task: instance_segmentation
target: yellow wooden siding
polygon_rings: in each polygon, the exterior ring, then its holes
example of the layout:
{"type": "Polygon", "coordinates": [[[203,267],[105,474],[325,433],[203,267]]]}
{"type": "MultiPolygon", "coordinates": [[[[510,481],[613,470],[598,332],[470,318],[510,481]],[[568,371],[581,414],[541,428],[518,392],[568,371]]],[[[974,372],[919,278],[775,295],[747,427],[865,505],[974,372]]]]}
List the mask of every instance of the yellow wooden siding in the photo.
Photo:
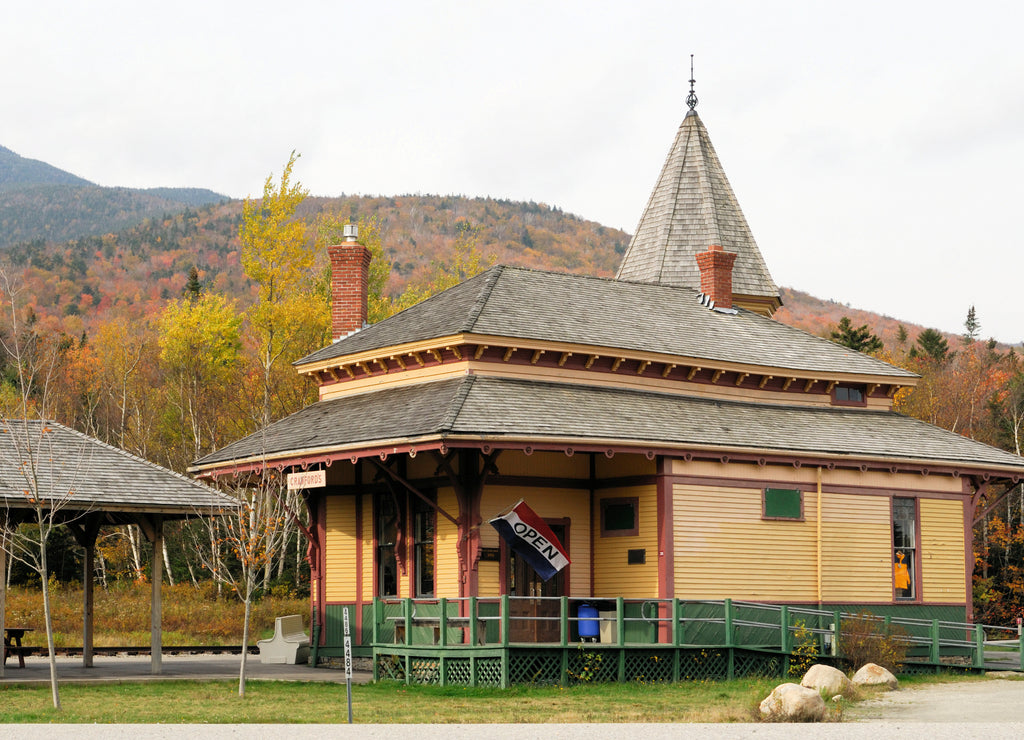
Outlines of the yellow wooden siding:
{"type": "Polygon", "coordinates": [[[714,599],[729,598],[762,601],[813,601],[816,597],[816,535],[814,517],[815,493],[804,493],[804,505],[807,521],[762,520],[762,491],[755,488],[710,487],[676,484],[673,490],[673,524],[675,581],[675,596],[687,599],[714,599]]]}
{"type": "MultiPolygon", "coordinates": [[[[891,521],[890,498],[881,496],[827,493],[823,496],[822,519],[822,599],[827,602],[888,602],[893,600],[891,553],[891,521]]],[[[805,508],[809,521],[814,519],[813,509],[805,508]]],[[[814,569],[813,560],[809,569],[814,569]]]]}
{"type": "MultiPolygon", "coordinates": [[[[436,520],[435,558],[436,562],[435,579],[435,593],[437,597],[455,598],[459,597],[459,567],[458,550],[459,544],[457,526],[446,517],[438,513],[436,520]]],[[[437,491],[437,502],[439,507],[458,519],[460,512],[453,488],[442,488],[437,491]]]]}
{"type": "MultiPolygon", "coordinates": [[[[590,496],[588,491],[566,489],[526,488],[506,486],[487,486],[484,491],[481,507],[481,515],[484,522],[480,529],[482,547],[500,547],[500,541],[496,530],[486,522],[502,513],[522,499],[541,517],[551,519],[568,518],[570,522],[569,529],[570,583],[568,596],[590,596],[590,496]]],[[[502,587],[498,580],[498,568],[488,568],[479,570],[479,582],[481,591],[498,594],[502,587]]]]}
{"type": "Polygon", "coordinates": [[[498,562],[488,561],[478,563],[478,591],[480,597],[497,597],[501,595],[500,572],[500,565],[498,562]]]}
{"type": "MultiPolygon", "coordinates": [[[[671,472],[676,475],[709,478],[708,484],[714,485],[714,479],[744,480],[780,488],[788,487],[783,481],[787,481],[790,485],[798,483],[814,486],[817,480],[817,468],[807,466],[795,468],[791,465],[759,465],[750,463],[705,461],[673,459],[671,463],[671,472]]],[[[894,491],[912,491],[953,493],[960,494],[963,490],[963,480],[950,475],[932,474],[924,477],[918,473],[895,473],[873,470],[863,472],[851,469],[822,469],[822,486],[845,486],[889,492],[894,491]]]]}
{"type": "Polygon", "coordinates": [[[965,603],[966,597],[964,510],[962,500],[920,499],[922,590],[923,600],[927,602],[948,603],[965,603]]]}
{"type": "Polygon", "coordinates": [[[568,456],[562,452],[533,452],[530,456],[519,450],[506,450],[497,458],[497,466],[502,475],[588,479],[589,475],[589,456],[584,454],[568,456]]]}
{"type": "Polygon", "coordinates": [[[373,524],[374,520],[373,501],[373,495],[362,495],[362,526],[363,546],[362,550],[363,558],[362,564],[363,580],[362,596],[365,601],[370,601],[374,596],[374,576],[375,560],[374,539],[375,535],[373,524]]]}
{"type": "Polygon", "coordinates": [[[357,553],[355,503],[355,496],[330,496],[326,498],[325,527],[325,552],[326,572],[325,593],[326,601],[354,601],[356,596],[357,553]]]}
{"type": "Polygon", "coordinates": [[[364,392],[369,388],[375,390],[388,387],[433,381],[466,375],[468,371],[468,364],[463,362],[406,370],[402,372],[378,375],[324,385],[319,388],[319,400],[329,400],[351,394],[364,392]]]}
{"type": "Polygon", "coordinates": [[[658,466],[654,460],[650,460],[644,455],[619,453],[610,458],[603,454],[595,456],[595,469],[598,479],[603,479],[642,475],[656,475],[658,466]]]}
{"type": "Polygon", "coordinates": [[[657,488],[653,485],[603,490],[595,499],[592,517],[594,532],[593,575],[593,593],[597,596],[636,598],[650,598],[658,596],[658,545],[657,488]],[[635,497],[638,501],[638,534],[634,536],[600,537],[600,515],[601,499],[635,497]],[[646,549],[646,563],[628,565],[626,552],[631,549],[646,549]]]}

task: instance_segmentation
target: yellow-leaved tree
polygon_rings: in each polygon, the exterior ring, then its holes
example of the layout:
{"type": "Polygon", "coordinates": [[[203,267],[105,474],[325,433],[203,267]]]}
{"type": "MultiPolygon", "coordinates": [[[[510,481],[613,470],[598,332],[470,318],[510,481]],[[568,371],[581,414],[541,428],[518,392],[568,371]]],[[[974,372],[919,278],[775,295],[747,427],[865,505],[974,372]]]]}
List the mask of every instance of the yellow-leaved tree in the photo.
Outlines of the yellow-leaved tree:
{"type": "Polygon", "coordinates": [[[254,391],[253,422],[262,427],[313,400],[313,388],[292,370],[291,362],[326,343],[329,336],[329,309],[317,287],[316,251],[314,245],[306,237],[306,223],[295,214],[308,193],[299,182],[292,182],[292,172],[299,155],[293,152],[283,170],[279,183],[275,184],[273,174],[266,178],[262,199],[245,199],[240,235],[242,245],[241,264],[246,275],[258,287],[257,299],[247,313],[247,337],[252,348],[258,374],[256,381],[248,386],[254,391]]]}
{"type": "Polygon", "coordinates": [[[225,443],[223,431],[229,409],[225,407],[224,400],[231,397],[236,380],[241,346],[240,335],[241,318],[233,302],[216,293],[202,292],[198,295],[173,301],[167,305],[159,319],[160,360],[165,379],[165,410],[162,416],[162,435],[172,469],[183,470],[193,461],[225,443]]]}

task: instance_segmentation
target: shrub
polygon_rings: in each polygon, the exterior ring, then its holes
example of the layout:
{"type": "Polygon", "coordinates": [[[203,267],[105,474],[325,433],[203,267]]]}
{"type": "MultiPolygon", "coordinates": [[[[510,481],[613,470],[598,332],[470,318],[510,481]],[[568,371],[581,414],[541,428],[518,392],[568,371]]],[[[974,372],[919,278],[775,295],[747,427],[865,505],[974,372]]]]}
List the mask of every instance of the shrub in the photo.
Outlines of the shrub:
{"type": "Polygon", "coordinates": [[[818,659],[818,643],[816,635],[808,628],[803,620],[797,620],[793,623],[796,628],[793,633],[793,646],[789,661],[789,676],[802,676],[818,659]]]}
{"type": "Polygon", "coordinates": [[[884,667],[894,673],[898,673],[906,658],[908,644],[906,631],[897,625],[889,625],[881,618],[869,612],[861,612],[841,621],[837,654],[844,666],[849,670],[856,670],[868,663],[874,663],[884,667]]]}

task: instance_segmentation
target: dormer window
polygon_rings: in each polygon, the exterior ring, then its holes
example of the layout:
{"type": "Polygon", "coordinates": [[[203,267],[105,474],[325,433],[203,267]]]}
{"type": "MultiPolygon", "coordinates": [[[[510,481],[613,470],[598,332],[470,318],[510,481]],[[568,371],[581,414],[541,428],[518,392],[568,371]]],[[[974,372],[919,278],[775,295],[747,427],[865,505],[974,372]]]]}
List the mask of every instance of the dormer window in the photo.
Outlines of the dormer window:
{"type": "Polygon", "coordinates": [[[836,384],[833,389],[832,400],[834,405],[839,405],[862,406],[866,405],[866,393],[865,386],[861,384],[836,384]]]}

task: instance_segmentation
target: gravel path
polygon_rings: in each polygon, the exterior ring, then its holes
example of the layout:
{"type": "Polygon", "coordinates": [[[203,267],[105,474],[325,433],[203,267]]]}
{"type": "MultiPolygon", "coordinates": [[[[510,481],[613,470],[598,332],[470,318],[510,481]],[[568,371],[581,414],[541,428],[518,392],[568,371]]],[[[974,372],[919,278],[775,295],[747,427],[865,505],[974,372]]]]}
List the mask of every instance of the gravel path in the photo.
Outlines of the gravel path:
{"type": "Polygon", "coordinates": [[[911,687],[881,694],[876,698],[864,701],[846,711],[844,722],[875,722],[992,723],[1024,722],[1024,679],[991,678],[985,681],[953,682],[911,687]]]}

